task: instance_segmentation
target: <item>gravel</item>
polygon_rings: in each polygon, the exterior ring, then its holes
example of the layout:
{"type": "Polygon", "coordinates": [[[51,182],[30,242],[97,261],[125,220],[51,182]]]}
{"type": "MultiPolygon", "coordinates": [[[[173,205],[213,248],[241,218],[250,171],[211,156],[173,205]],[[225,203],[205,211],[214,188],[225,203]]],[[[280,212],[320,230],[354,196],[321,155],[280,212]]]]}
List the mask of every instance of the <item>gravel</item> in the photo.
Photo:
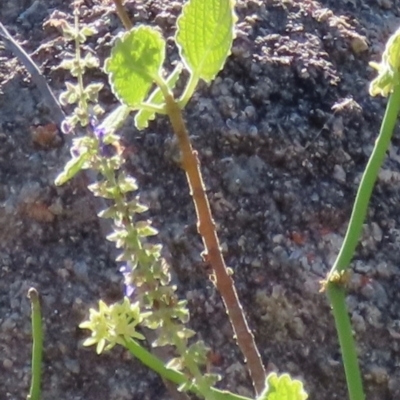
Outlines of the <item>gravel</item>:
{"type": "MultiPolygon", "coordinates": [[[[367,62],[379,60],[388,36],[400,25],[400,10],[396,1],[283,1],[237,0],[238,30],[232,53],[217,79],[209,86],[202,84],[184,112],[195,148],[199,151],[203,172],[227,264],[233,269],[235,281],[268,370],[286,371],[303,380],[311,399],[346,399],[345,382],[332,315],[319,283],[331,266],[343,238],[359,180],[373,146],[384,110],[385,100],[368,96],[368,84],[375,74],[367,62]]],[[[67,147],[43,148],[32,142],[32,126],[53,122],[40,95],[24,68],[8,51],[0,49],[0,354],[0,398],[11,399],[27,397],[30,375],[30,327],[27,291],[33,285],[41,292],[46,330],[43,400],[58,398],[74,400],[170,398],[160,379],[120,348],[101,356],[81,345],[86,333],[76,328],[100,298],[110,303],[122,297],[122,281],[111,255],[111,245],[102,238],[92,199],[81,176],[62,188],[54,187],[54,179],[70,156],[67,147]]],[[[122,131],[127,152],[127,169],[138,179],[141,195],[151,207],[148,215],[154,222],[180,284],[180,294],[189,298],[193,327],[222,358],[217,368],[225,374],[220,386],[252,397],[251,385],[218,294],[207,278],[207,269],[200,258],[201,242],[196,232],[195,215],[167,119],[159,118],[144,132],[135,131],[131,118],[122,131]]],[[[347,300],[354,327],[368,399],[399,399],[400,278],[399,188],[399,134],[397,130],[372,199],[362,239],[354,262],[347,300]]],[[[71,47],[62,41],[56,28],[42,28],[53,11],[66,13],[72,21],[70,7],[62,0],[24,1],[5,0],[0,3],[0,20],[36,61],[58,95],[69,76],[55,66],[71,47]]],[[[127,8],[135,23],[158,24],[168,39],[168,69],[178,56],[172,40],[182,1],[127,1],[127,8]]],[[[84,22],[98,24],[101,35],[90,39],[87,45],[103,59],[109,54],[111,39],[123,28],[104,1],[85,1],[84,22]]],[[[117,103],[110,91],[104,88],[99,99],[109,111],[117,103]]],[[[103,72],[94,71],[90,78],[106,82],[103,72]]]]}

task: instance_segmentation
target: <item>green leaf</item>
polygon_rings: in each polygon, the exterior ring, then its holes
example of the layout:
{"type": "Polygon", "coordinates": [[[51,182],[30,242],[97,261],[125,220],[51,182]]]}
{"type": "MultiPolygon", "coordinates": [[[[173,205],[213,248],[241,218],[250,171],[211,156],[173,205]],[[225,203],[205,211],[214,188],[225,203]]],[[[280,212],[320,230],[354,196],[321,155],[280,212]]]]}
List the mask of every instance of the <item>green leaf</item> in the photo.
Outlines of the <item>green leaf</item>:
{"type": "Polygon", "coordinates": [[[149,210],[147,206],[140,203],[139,198],[136,198],[127,204],[127,208],[131,214],[138,213],[143,213],[149,210]]]}
{"type": "Polygon", "coordinates": [[[99,66],[99,61],[97,57],[90,53],[87,53],[83,59],[82,58],[82,62],[81,66],[83,67],[84,66],[88,68],[98,68],[99,66]]]}
{"type": "Polygon", "coordinates": [[[142,237],[153,236],[158,234],[158,231],[150,225],[150,221],[140,221],[136,223],[136,228],[138,232],[138,234],[142,237]]]}
{"type": "Polygon", "coordinates": [[[63,69],[70,70],[75,67],[75,60],[72,58],[66,58],[61,61],[61,63],[55,68],[59,69],[63,69]]]}
{"type": "MultiPolygon", "coordinates": [[[[155,113],[147,110],[142,109],[135,115],[135,126],[140,130],[144,129],[148,127],[148,121],[155,119],[155,113]]],[[[179,63],[172,73],[171,73],[166,82],[169,89],[172,91],[175,85],[179,78],[180,74],[182,70],[182,65],[183,64],[179,63]]],[[[149,97],[147,101],[153,105],[162,105],[164,101],[163,95],[159,87],[156,87],[149,97]]]]}
{"type": "Polygon", "coordinates": [[[69,41],[71,40],[75,40],[75,38],[79,35],[79,31],[75,29],[75,27],[74,26],[67,23],[61,25],[61,30],[62,28],[64,38],[69,41]]]}
{"type": "Polygon", "coordinates": [[[151,27],[143,26],[139,26],[138,28],[134,28],[117,39],[114,45],[111,53],[111,57],[106,60],[105,69],[109,76],[109,81],[113,91],[120,101],[132,107],[136,107],[145,99],[155,80],[159,79],[163,62],[165,57],[165,42],[160,33],[151,27]]]}
{"type": "Polygon", "coordinates": [[[174,357],[166,364],[166,368],[170,369],[179,370],[177,371],[183,370],[184,366],[185,366],[184,361],[182,358],[183,357],[174,357]]]}
{"type": "Polygon", "coordinates": [[[86,37],[91,36],[92,36],[97,33],[98,33],[97,29],[94,27],[86,25],[87,26],[82,26],[84,27],[80,30],[80,34],[86,37]]]}
{"type": "Polygon", "coordinates": [[[300,380],[292,379],[289,374],[283,374],[279,376],[275,373],[270,373],[266,379],[266,386],[264,390],[256,400],[306,400],[308,397],[307,393],[304,391],[302,382],[300,380]]]}
{"type": "Polygon", "coordinates": [[[105,218],[103,219],[111,218],[116,219],[119,212],[119,210],[118,206],[114,205],[101,211],[97,214],[100,218],[105,218]]]}
{"type": "Polygon", "coordinates": [[[98,95],[100,91],[103,87],[104,85],[101,83],[92,83],[85,87],[84,92],[88,97],[88,100],[94,103],[97,103],[98,101],[98,95]]]}
{"type": "Polygon", "coordinates": [[[237,18],[234,12],[234,0],[190,0],[185,5],[177,23],[178,28],[176,38],[182,60],[184,60],[186,67],[195,75],[207,82],[210,82],[222,68],[230,52],[234,36],[234,24],[237,18]]]}
{"type": "Polygon", "coordinates": [[[144,243],[143,245],[143,249],[145,250],[147,255],[151,255],[156,259],[160,258],[161,255],[162,245],[158,244],[144,243]]]}
{"type": "Polygon", "coordinates": [[[58,176],[55,181],[56,186],[60,186],[64,184],[71,179],[82,169],[83,169],[85,163],[88,159],[89,158],[89,154],[85,152],[77,157],[75,157],[68,161],[64,168],[64,171],[60,174],[58,176]]]}
{"type": "Polygon", "coordinates": [[[379,94],[385,97],[389,95],[393,91],[394,87],[398,85],[400,81],[400,28],[389,38],[382,56],[382,60],[379,64],[371,61],[370,66],[378,71],[378,76],[371,82],[369,90],[371,96],[375,96],[379,94]]]}
{"type": "Polygon", "coordinates": [[[130,110],[128,106],[121,104],[108,115],[103,121],[100,125],[100,129],[101,128],[105,130],[108,135],[108,133],[112,133],[114,132],[121,127],[127,118],[129,114],[130,110]]]}
{"type": "Polygon", "coordinates": [[[75,85],[68,81],[64,84],[66,84],[66,90],[60,94],[59,98],[59,102],[60,100],[61,105],[65,106],[69,104],[73,104],[78,102],[79,100],[80,94],[80,90],[78,85],[75,85]]]}
{"type": "Polygon", "coordinates": [[[110,181],[104,180],[106,181],[98,181],[92,184],[88,185],[88,189],[96,196],[98,197],[102,197],[108,199],[115,199],[118,195],[118,188],[112,185],[110,181]]]}
{"type": "Polygon", "coordinates": [[[126,231],[114,231],[106,237],[108,241],[114,242],[116,243],[116,247],[119,248],[123,247],[124,246],[129,235],[128,234],[126,231]]]}
{"type": "Polygon", "coordinates": [[[196,332],[190,329],[186,328],[183,327],[182,329],[177,332],[177,336],[182,339],[188,339],[196,335],[196,332]]]}
{"type": "Polygon", "coordinates": [[[129,176],[124,172],[122,172],[118,177],[118,186],[120,191],[125,194],[132,191],[136,191],[138,188],[138,186],[135,178],[129,176]]]}

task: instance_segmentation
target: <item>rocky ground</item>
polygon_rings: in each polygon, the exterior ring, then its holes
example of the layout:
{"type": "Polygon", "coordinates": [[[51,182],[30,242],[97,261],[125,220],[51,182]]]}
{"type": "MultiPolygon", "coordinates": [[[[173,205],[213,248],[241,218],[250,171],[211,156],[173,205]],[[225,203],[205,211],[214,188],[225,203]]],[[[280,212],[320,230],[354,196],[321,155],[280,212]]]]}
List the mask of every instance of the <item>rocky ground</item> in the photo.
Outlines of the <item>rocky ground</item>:
{"type": "MultiPolygon", "coordinates": [[[[400,23],[399,3],[391,0],[347,1],[239,0],[237,35],[231,55],[223,71],[210,86],[201,85],[185,113],[194,145],[199,151],[207,187],[228,265],[234,270],[237,287],[267,366],[303,379],[311,400],[346,399],[344,376],[332,317],[325,296],[319,292],[319,283],[334,261],[346,228],[358,183],[373,146],[385,108],[385,100],[368,96],[368,84],[375,74],[367,62],[379,60],[386,41],[400,23]]],[[[55,399],[116,400],[170,398],[159,378],[119,349],[99,357],[80,345],[86,334],[76,327],[100,298],[111,302],[121,297],[122,281],[111,256],[110,247],[101,233],[91,197],[81,176],[60,189],[53,181],[69,157],[69,150],[55,142],[46,143],[33,127],[54,122],[30,76],[10,51],[0,48],[0,399],[20,399],[27,395],[30,376],[30,307],[25,294],[32,285],[41,290],[46,328],[43,400],[55,399]]],[[[207,279],[200,257],[201,242],[196,233],[195,216],[184,175],[177,164],[170,125],[161,117],[144,132],[135,131],[131,119],[123,130],[129,171],[138,179],[143,200],[151,206],[150,214],[181,284],[181,294],[189,299],[193,326],[221,358],[218,368],[226,375],[220,386],[251,397],[251,387],[218,294],[207,279]]],[[[349,289],[348,304],[356,335],[368,399],[387,400],[400,398],[400,271],[399,188],[400,138],[396,131],[374,194],[349,289]]],[[[40,67],[57,96],[63,89],[69,74],[55,67],[72,46],[61,39],[58,30],[46,24],[53,12],[64,12],[72,22],[70,3],[56,0],[5,0],[0,3],[0,20],[40,67]]],[[[173,45],[174,25],[183,1],[151,0],[127,0],[127,8],[133,21],[160,26],[168,40],[168,65],[177,60],[177,50],[173,45]]],[[[86,45],[103,59],[109,54],[111,39],[123,29],[107,1],[87,0],[82,10],[83,22],[97,25],[100,33],[86,45]]],[[[116,102],[108,88],[103,90],[99,100],[110,111],[116,102]]],[[[102,71],[95,71],[87,78],[107,82],[102,71]]]]}

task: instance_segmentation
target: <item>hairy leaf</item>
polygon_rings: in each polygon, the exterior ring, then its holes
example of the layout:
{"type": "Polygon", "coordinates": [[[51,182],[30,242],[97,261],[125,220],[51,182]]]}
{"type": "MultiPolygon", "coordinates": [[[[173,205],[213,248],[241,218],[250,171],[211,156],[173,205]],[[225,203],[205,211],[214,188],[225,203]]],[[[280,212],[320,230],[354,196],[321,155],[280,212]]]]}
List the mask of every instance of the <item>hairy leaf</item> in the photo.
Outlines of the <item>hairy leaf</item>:
{"type": "Polygon", "coordinates": [[[302,382],[298,380],[294,379],[293,380],[289,374],[283,374],[279,376],[275,373],[270,373],[266,379],[266,386],[264,390],[256,400],[306,400],[308,397],[307,393],[304,391],[302,382]]]}
{"type": "Polygon", "coordinates": [[[114,132],[122,126],[128,116],[130,111],[128,107],[124,104],[121,104],[108,115],[103,121],[100,125],[100,128],[104,129],[106,133],[112,133],[114,132]]]}
{"type": "Polygon", "coordinates": [[[117,39],[112,49],[110,58],[106,59],[105,69],[109,76],[109,81],[113,91],[120,101],[131,107],[137,107],[145,98],[154,82],[160,75],[165,56],[165,42],[160,33],[151,27],[145,26],[134,28],[117,39]]]}
{"type": "Polygon", "coordinates": [[[55,181],[56,186],[60,186],[64,184],[71,179],[82,169],[83,169],[85,163],[88,159],[89,158],[89,154],[88,153],[84,153],[76,157],[75,157],[68,161],[64,168],[64,171],[58,175],[55,181]]]}
{"type": "Polygon", "coordinates": [[[207,82],[210,82],[222,68],[230,52],[234,35],[234,25],[236,18],[234,11],[234,0],[190,0],[183,8],[182,14],[179,18],[177,24],[178,28],[176,38],[181,57],[188,69],[195,75],[207,82]]]}

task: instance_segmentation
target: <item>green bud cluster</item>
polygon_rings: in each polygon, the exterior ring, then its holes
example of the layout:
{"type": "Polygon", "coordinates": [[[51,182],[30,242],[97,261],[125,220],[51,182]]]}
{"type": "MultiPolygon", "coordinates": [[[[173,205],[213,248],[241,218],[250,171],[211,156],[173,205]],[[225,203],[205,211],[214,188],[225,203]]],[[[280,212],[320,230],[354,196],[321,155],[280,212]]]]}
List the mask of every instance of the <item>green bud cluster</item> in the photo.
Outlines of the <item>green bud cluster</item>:
{"type": "Polygon", "coordinates": [[[75,54],[72,54],[61,62],[58,68],[69,70],[72,76],[77,78],[77,85],[66,81],[66,90],[62,92],[59,98],[60,103],[64,106],[71,105],[76,105],[72,113],[65,120],[63,126],[64,133],[70,133],[79,124],[84,127],[88,125],[91,117],[103,115],[104,110],[98,103],[98,94],[103,87],[102,83],[93,82],[85,87],[83,81],[83,76],[86,69],[95,68],[99,68],[99,61],[97,57],[88,51],[83,57],[81,54],[81,45],[86,41],[88,37],[98,33],[94,27],[86,25],[79,27],[79,8],[76,6],[74,10],[74,25],[69,24],[66,20],[62,20],[60,24],[64,38],[69,41],[75,41],[75,54]],[[91,102],[93,107],[88,107],[91,102]]]}

